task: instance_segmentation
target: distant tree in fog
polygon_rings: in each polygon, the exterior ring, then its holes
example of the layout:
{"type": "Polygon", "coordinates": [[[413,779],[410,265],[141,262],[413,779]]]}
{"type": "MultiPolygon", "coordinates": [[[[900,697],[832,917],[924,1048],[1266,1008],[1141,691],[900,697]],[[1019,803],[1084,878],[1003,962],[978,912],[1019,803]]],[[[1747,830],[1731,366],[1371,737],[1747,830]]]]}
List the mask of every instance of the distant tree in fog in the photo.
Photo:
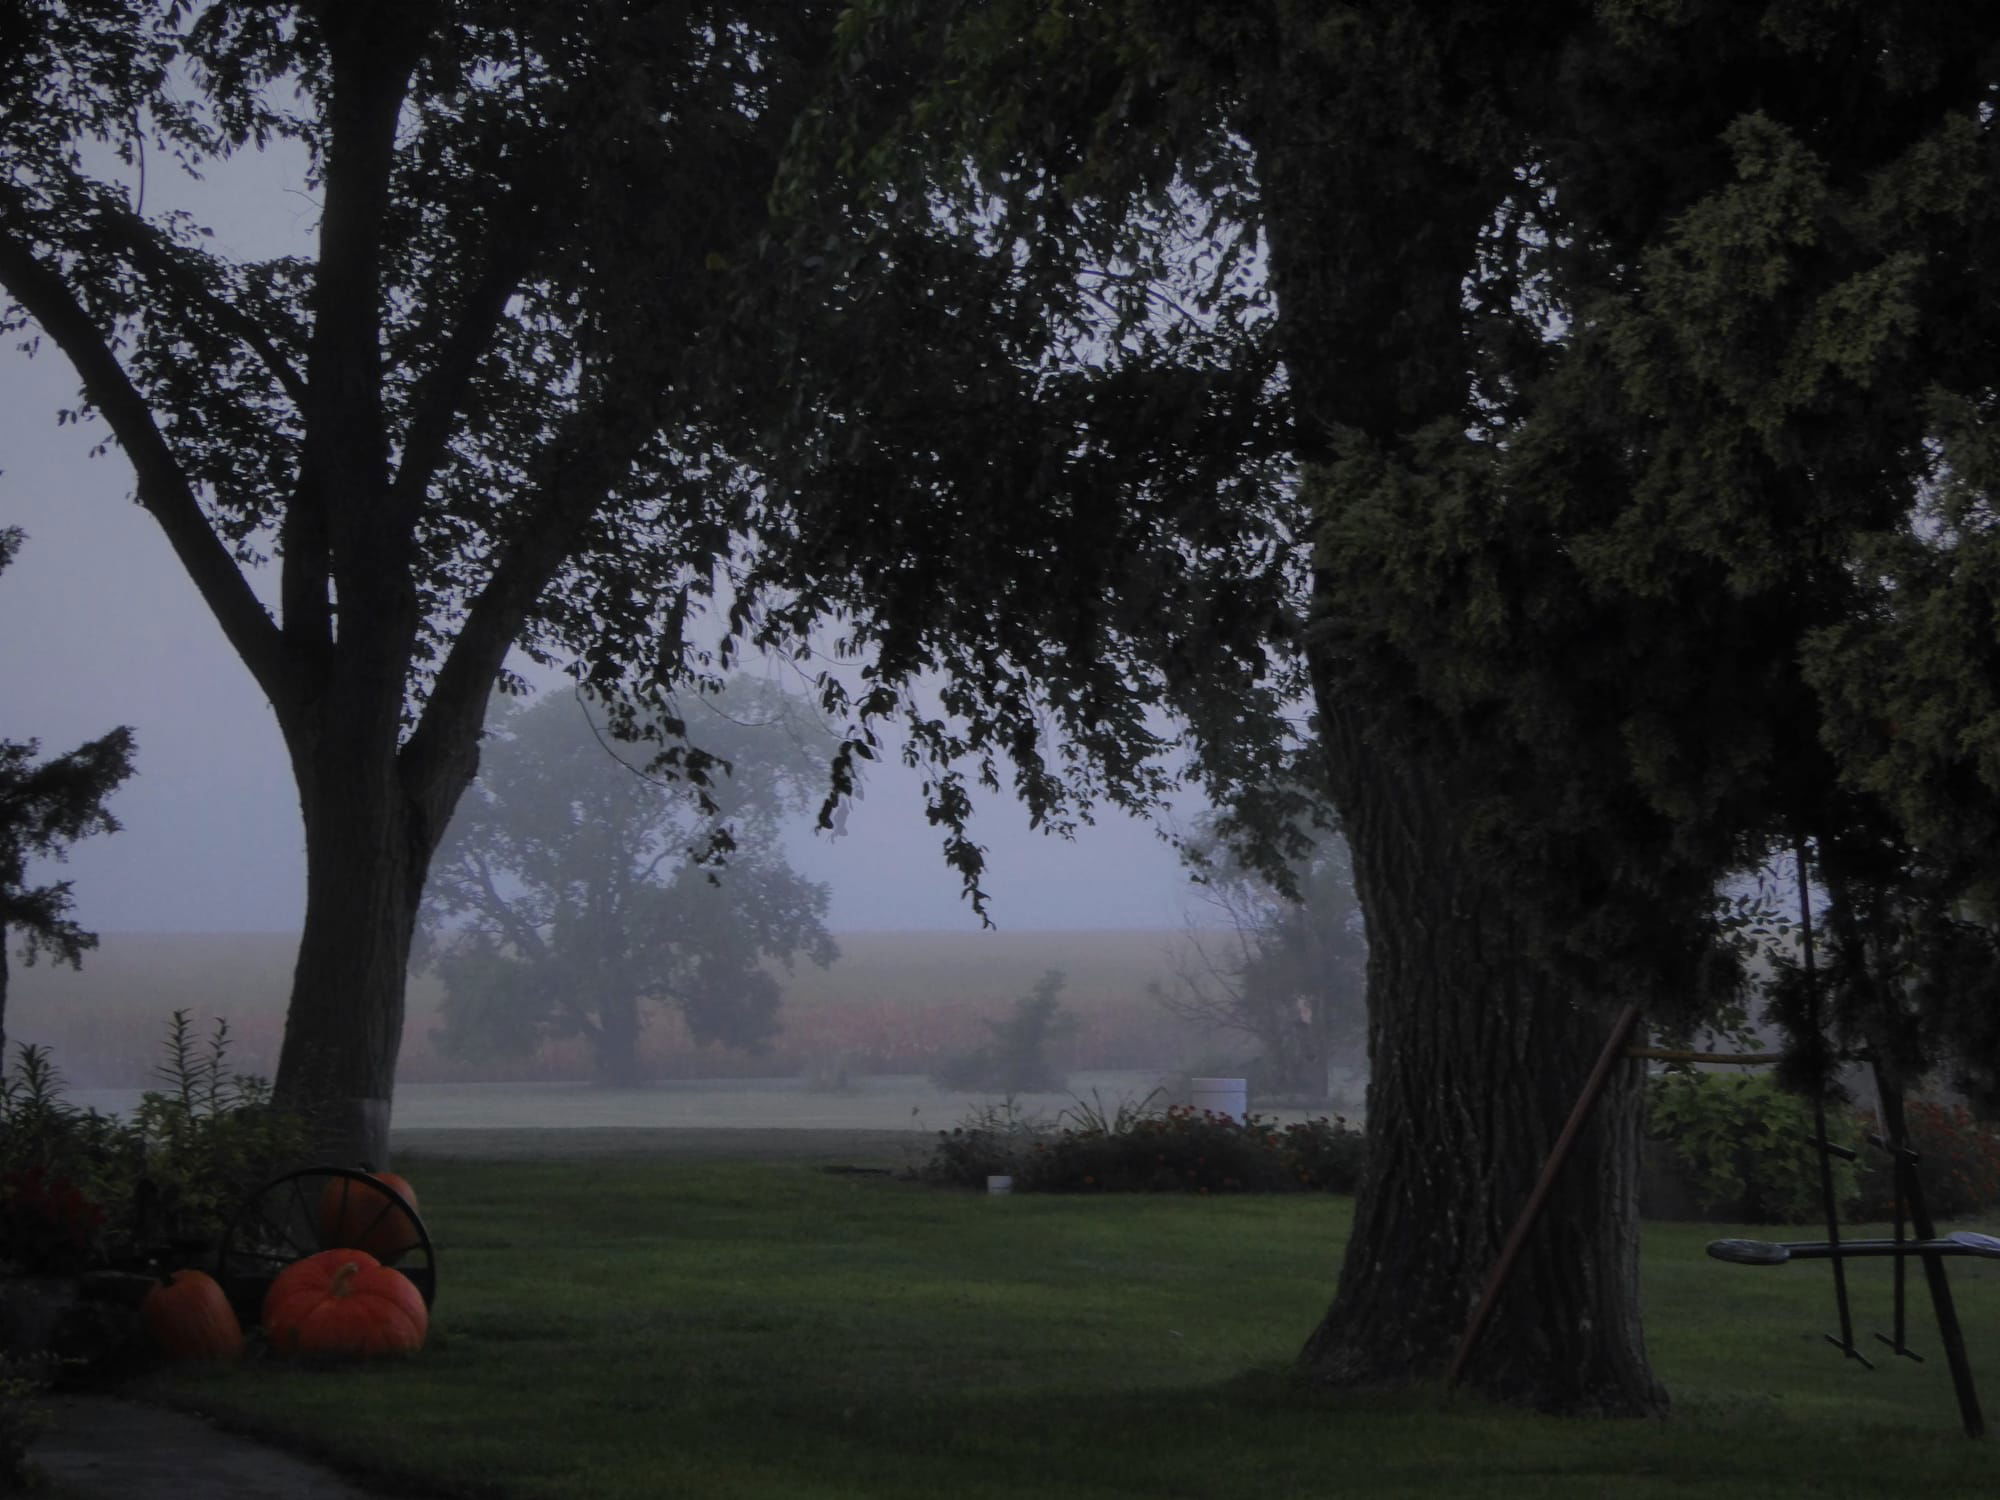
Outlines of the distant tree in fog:
{"type": "Polygon", "coordinates": [[[933,1081],[941,1088],[1009,1094],[1058,1091],[1065,1086],[1065,1074],[1047,1054],[1048,1046],[1075,1033],[1078,1017],[1063,1010],[1059,996],[1067,981],[1062,969],[1049,969],[1035,983],[1028,994],[1018,998],[1006,1019],[984,1021],[993,1039],[981,1047],[946,1060],[933,1072],[933,1081]]]}
{"type": "MultiPolygon", "coordinates": [[[[31,964],[43,953],[77,968],[83,952],[97,945],[96,935],[83,929],[71,917],[71,881],[29,885],[26,865],[31,858],[63,859],[70,844],[90,834],[116,832],[119,826],[103,803],[132,772],[133,732],[122,726],[63,755],[38,763],[39,741],[0,740],[0,1058],[4,1058],[9,938],[19,936],[24,960],[31,964]]],[[[0,528],[0,572],[14,560],[24,536],[18,528],[0,528]]]]}
{"type": "Polygon", "coordinates": [[[1207,861],[1200,895],[1205,911],[1191,919],[1172,988],[1159,989],[1160,1000],[1177,1016],[1208,1028],[1237,1032],[1259,1048],[1259,1091],[1323,1099],[1335,1054],[1364,1044],[1367,946],[1347,845],[1336,834],[1324,833],[1291,866],[1293,890],[1284,892],[1268,875],[1231,854],[1211,827],[1192,843],[1207,861]]]}
{"type": "Polygon", "coordinates": [[[582,1036],[592,1048],[600,1081],[628,1086],[643,1077],[638,1048],[648,1007],[678,1010],[696,1041],[757,1049],[776,1031],[782,988],[769,966],[803,957],[824,967],[838,955],[824,924],[829,890],[791,870],[780,845],[785,820],[819,801],[835,743],[807,706],[766,684],[740,680],[690,712],[682,779],[670,783],[651,778],[632,763],[631,749],[600,734],[601,707],[570,693],[551,694],[532,706],[504,704],[491,724],[480,776],[464,798],[437,856],[425,905],[430,922],[442,930],[433,962],[445,985],[443,1023],[432,1035],[442,1052],[469,1058],[529,1055],[551,1040],[582,1036]]]}

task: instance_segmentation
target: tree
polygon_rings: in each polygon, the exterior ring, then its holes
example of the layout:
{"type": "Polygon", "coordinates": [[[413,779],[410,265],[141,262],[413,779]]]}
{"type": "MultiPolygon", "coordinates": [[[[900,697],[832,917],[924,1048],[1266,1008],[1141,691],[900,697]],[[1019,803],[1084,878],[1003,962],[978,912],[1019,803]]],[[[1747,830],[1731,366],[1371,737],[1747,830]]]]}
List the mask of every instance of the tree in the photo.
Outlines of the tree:
{"type": "MultiPolygon", "coordinates": [[[[37,764],[39,741],[0,740],[0,1055],[4,1055],[9,932],[20,935],[23,960],[32,965],[41,954],[79,968],[82,954],[97,945],[97,937],[70,917],[73,904],[69,880],[29,886],[27,864],[31,858],[62,860],[73,842],[94,834],[116,832],[120,825],[103,804],[133,772],[134,737],[130,727],[120,727],[67,753],[37,764]]],[[[15,559],[24,536],[17,528],[0,528],[0,573],[15,559]]]]}
{"type": "Polygon", "coordinates": [[[1201,900],[1213,917],[1191,920],[1175,991],[1161,990],[1162,1001],[1179,1017],[1207,1028],[1238,1032],[1258,1045],[1257,1087],[1272,1094],[1317,1100],[1327,1097],[1330,1067],[1339,1052],[1359,1052],[1365,1032],[1366,939],[1345,844],[1335,835],[1322,833],[1289,869],[1290,881],[1282,889],[1256,866],[1232,853],[1211,820],[1189,845],[1199,870],[1201,900]]]}
{"type": "Polygon", "coordinates": [[[31,0],[0,19],[0,326],[60,350],[83,386],[74,417],[103,421],[186,572],[271,704],[299,785],[307,858],[306,911],[276,1082],[280,1102],[310,1110],[332,1159],[383,1161],[411,938],[431,856],[477,766],[478,730],[511,648],[577,672],[606,702],[614,730],[663,736],[657,771],[686,758],[672,698],[753,650],[856,658],[863,678],[822,677],[822,705],[842,728],[823,819],[879,748],[882,722],[902,717],[932,816],[976,906],[981,850],[965,833],[972,784],[1011,781],[1036,825],[1060,832],[1101,798],[1153,806],[1171,781],[1149,715],[1165,704],[1189,709],[1186,741],[1226,778],[1265,780],[1271,768],[1237,726],[1288,696],[1264,684],[1272,614],[1298,575],[1258,494],[1275,452],[1227,378],[1188,381],[1177,368],[1024,372],[1022,351],[1046,349],[1051,314],[991,296],[987,262],[879,259],[876,293],[833,300],[849,243],[770,218],[781,151],[826,72],[843,70],[832,0],[310,2],[260,7],[135,0],[88,8],[31,0]],[[231,261],[191,219],[146,200],[163,162],[219,177],[240,152],[291,150],[321,208],[314,253],[264,262],[231,261]],[[1178,411],[1182,441],[1135,462],[1090,442],[1097,417],[1133,407],[1178,411]],[[893,384],[877,355],[907,327],[958,348],[957,379],[893,384]],[[996,426],[1026,383],[1046,385],[1045,428],[996,426]],[[1173,476],[1206,475],[1213,499],[1191,508],[1173,476]],[[249,580],[275,562],[275,615],[249,580]],[[942,482],[977,453],[978,490],[942,482]],[[815,393],[852,383],[856,399],[830,406],[815,393]]]}
{"type": "Polygon", "coordinates": [[[815,4],[309,3],[253,7],[140,0],[88,7],[32,0],[7,8],[0,76],[0,327],[61,350],[82,383],[74,418],[101,421],[133,469],[136,491],[275,713],[299,785],[307,859],[307,905],[275,1088],[282,1103],[310,1108],[333,1159],[383,1161],[411,938],[429,860],[476,768],[479,725],[512,647],[608,681],[635,667],[666,690],[700,670],[688,612],[716,588],[749,497],[716,462],[704,428],[698,349],[722,322],[726,266],[751,254],[775,160],[831,12],[815,4]],[[320,212],[312,255],[232,261],[188,215],[158,207],[161,168],[220,175],[245,151],[292,151],[320,212]],[[267,562],[278,565],[275,614],[249,580],[267,562]]]}
{"type": "Polygon", "coordinates": [[[988,1044],[946,1060],[932,1075],[939,1088],[1012,1094],[1056,1091],[1064,1086],[1064,1074],[1047,1055],[1047,1046],[1074,1033],[1078,1018],[1062,1009],[1060,994],[1066,983],[1066,973],[1051,968],[1036,981],[1028,994],[1017,998],[1012,1013],[1004,1019],[984,1021],[993,1038],[988,1044]]]}
{"type": "Polygon", "coordinates": [[[758,1050],[775,1031],[782,988],[768,966],[804,957],[824,967],[838,956],[823,923],[829,892],[790,869],[780,843],[785,820],[822,798],[833,739],[801,703],[767,685],[737,678],[725,693],[699,700],[700,743],[721,765],[704,769],[700,785],[659,783],[622,759],[598,729],[588,699],[553,693],[530,708],[501,708],[489,725],[490,748],[437,856],[426,907],[433,922],[452,926],[435,963],[447,987],[439,1047],[463,1055],[523,1055],[553,1038],[581,1035],[593,1049],[599,1081],[627,1087],[643,1080],[638,1044],[647,1003],[676,1007],[696,1040],[758,1050]]]}
{"type": "MultiPolygon", "coordinates": [[[[1193,9],[1135,2],[1072,12],[1023,2],[925,6],[878,0],[854,26],[928,48],[952,83],[910,107],[906,76],[855,65],[843,149],[895,186],[853,215],[880,243],[904,231],[910,202],[952,202],[961,254],[1002,246],[1035,294],[1060,303],[1078,283],[1139,288],[1106,312],[1101,347],[1194,368],[1203,349],[1257,369],[1262,330],[1283,358],[1273,397],[1313,512],[1314,614],[1305,631],[1325,766],[1370,932],[1371,1159],[1337,1296],[1304,1361],[1320,1379],[1373,1385],[1441,1374],[1511,1219],[1605,1038],[1613,1002],[1637,999],[1659,1028],[1683,1026],[1737,989],[1715,916],[1716,882],[1804,827],[1864,849],[1881,818],[1861,815],[1829,754],[1826,702],[1799,662],[1844,623],[1911,618],[1859,585],[1880,567],[1865,538],[1923,516],[1917,359],[1979,346],[1947,326],[1981,306],[1976,141],[1991,128],[1988,22],[1910,7],[1562,6],[1503,16],[1483,6],[1193,9]],[[1268,249],[1269,302],[1234,294],[1223,272],[1174,317],[1156,310],[1162,222],[1188,203],[1268,249]]],[[[1656,1411],[1665,1399],[1645,1360],[1636,1288],[1637,1068],[1626,1066],[1585,1133],[1467,1378],[1487,1392],[1563,1410],[1656,1411]]],[[[1096,435],[1111,450],[1161,441],[1142,415],[1096,435]]]]}
{"type": "MultiPolygon", "coordinates": [[[[1333,473],[1343,457],[1373,452],[1394,475],[1434,432],[1468,424],[1478,357],[1460,291],[1478,267],[1485,229],[1514,192],[1529,138],[1499,107],[1499,79],[1531,90],[1550,62],[1542,35],[1476,12],[1344,11],[1324,24],[1284,6],[1195,12],[1136,4],[1060,14],[1005,4],[915,8],[887,2],[867,8],[891,33],[919,32],[953,84],[906,111],[896,80],[854,69],[860,157],[895,186],[853,210],[854,238],[896,241],[915,203],[953,202],[961,256],[987,251],[1019,265],[1024,302],[1072,306],[1082,286],[1100,303],[1097,346],[1120,375],[1201,390],[1240,454],[1276,436],[1299,464],[1313,521],[1284,510],[1291,534],[1338,535],[1357,476],[1333,473]],[[1178,289],[1168,226],[1194,221],[1193,296],[1160,306],[1156,293],[1178,289]],[[1244,269],[1268,246],[1268,291],[1244,269]],[[1227,247],[1202,256],[1203,233],[1227,247]]],[[[1338,1301],[1306,1360],[1323,1379],[1374,1384],[1441,1374],[1485,1273],[1608,1030],[1605,992],[1686,993],[1711,877],[1697,862],[1599,858],[1589,839],[1592,819],[1645,824],[1642,800],[1616,786],[1595,791],[1557,828],[1542,817],[1557,792],[1517,754],[1501,765],[1391,670],[1366,681],[1369,615],[1322,570],[1309,625],[1295,632],[1283,608],[1248,608],[1235,627],[1302,643],[1314,680],[1323,776],[1349,842],[1370,939],[1371,1158],[1338,1301]],[[1591,913],[1592,955],[1568,948],[1576,914],[1591,913]]],[[[1470,1373],[1480,1388],[1558,1409],[1655,1410],[1663,1398],[1644,1361],[1636,1299],[1637,1068],[1622,1071],[1537,1234],[1530,1265],[1470,1373]]],[[[1114,411],[1092,433],[1093,450],[1124,456],[1173,441],[1159,405],[1114,411]]],[[[1457,581],[1423,557],[1390,559],[1377,583],[1433,606],[1457,581]]],[[[1161,476],[1187,514],[1202,515],[1198,470],[1161,476]]],[[[1296,824],[1270,815],[1248,820],[1279,835],[1296,824]]],[[[1238,703],[1237,724],[1256,723],[1259,705],[1238,703]]]]}

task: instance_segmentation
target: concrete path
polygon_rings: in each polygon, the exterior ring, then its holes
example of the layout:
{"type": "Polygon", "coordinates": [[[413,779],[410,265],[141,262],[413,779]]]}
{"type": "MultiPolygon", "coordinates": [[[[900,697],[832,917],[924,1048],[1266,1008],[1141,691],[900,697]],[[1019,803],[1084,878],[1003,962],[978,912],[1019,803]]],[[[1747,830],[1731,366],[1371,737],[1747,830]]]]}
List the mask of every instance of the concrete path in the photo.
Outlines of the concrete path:
{"type": "Polygon", "coordinates": [[[53,1421],[30,1449],[30,1459],[57,1488],[57,1494],[77,1500],[376,1500],[373,1496],[317,1464],[217,1428],[196,1416],[107,1396],[61,1395],[44,1398],[53,1421]]]}

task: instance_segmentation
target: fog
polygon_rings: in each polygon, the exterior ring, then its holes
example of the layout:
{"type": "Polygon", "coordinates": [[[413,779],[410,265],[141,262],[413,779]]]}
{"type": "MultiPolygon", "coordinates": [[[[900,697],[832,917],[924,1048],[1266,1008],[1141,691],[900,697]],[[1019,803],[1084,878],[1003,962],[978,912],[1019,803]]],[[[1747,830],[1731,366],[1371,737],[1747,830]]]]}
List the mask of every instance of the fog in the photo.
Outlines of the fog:
{"type": "MultiPolygon", "coordinates": [[[[53,351],[32,360],[10,348],[0,358],[0,526],[20,526],[29,538],[0,585],[0,737],[40,739],[44,754],[58,753],[125,723],[138,732],[137,774],[110,803],[124,831],[78,844],[65,868],[40,873],[74,880],[77,919],[102,931],[220,932],[296,930],[303,904],[302,831],[290,771],[268,706],[228,647],[149,516],[130,500],[130,472],[118,451],[87,456],[102,429],[56,426],[54,412],[74,396],[68,367],[53,351]]],[[[973,834],[988,850],[993,920],[1007,929],[1165,928],[1179,925],[1189,885],[1176,857],[1150,826],[1112,810],[1071,842],[1034,832],[1010,795],[983,800],[973,834]]],[[[979,926],[922,815],[918,775],[889,760],[872,765],[840,839],[802,829],[792,843],[796,867],[833,888],[829,925],[835,930],[973,930],[979,926]]]]}
{"type": "MultiPolygon", "coordinates": [[[[122,831],[78,843],[66,864],[31,868],[31,880],[70,879],[76,920],[105,939],[78,974],[43,966],[15,971],[9,1041],[47,1044],[82,1102],[126,1109],[153,1077],[162,1027],[170,1011],[230,1018],[233,1065],[267,1075],[273,1070],[304,897],[303,829],[288,761],[270,709],[215,625],[152,518],[131,500],[132,473],[101,424],[58,424],[57,412],[76,403],[76,378],[53,347],[36,356],[0,348],[0,523],[27,533],[20,555],[0,579],[0,738],[37,740],[48,757],[127,724],[137,732],[136,774],[109,801],[122,831]]],[[[831,891],[826,923],[844,950],[830,972],[804,968],[787,983],[786,1028],[774,1050],[757,1057],[676,1042],[672,1017],[660,1018],[645,1043],[655,1077],[674,1086],[616,1106],[590,1103],[588,1060],[550,1048],[512,1069],[462,1069],[430,1043],[439,982],[420,972],[411,994],[396,1107],[402,1127],[530,1124],[938,1126],[961,1107],[923,1081],[937,1060],[970,1045],[1049,969],[1067,974],[1066,1001],[1090,1022],[1061,1049],[1069,1087],[1134,1098],[1190,1065],[1231,1067],[1242,1046],[1176,1022],[1157,1001],[1190,917],[1211,916],[1161,830],[1106,807],[1068,839],[1035,831],[1011,794],[981,792],[969,833],[985,850],[991,931],[984,931],[922,810],[921,775],[901,765],[889,745],[882,760],[861,767],[861,788],[832,835],[801,819],[786,841],[793,868],[831,891]],[[763,1084],[747,1095],[697,1084],[716,1072],[763,1084]],[[788,1092],[782,1120],[772,1116],[771,1086],[788,1092]]],[[[200,185],[158,173],[147,186],[148,208],[183,207],[216,230],[215,248],[239,258],[306,252],[317,205],[297,187],[295,165],[276,155],[240,158],[200,185]]],[[[518,659],[510,664],[547,691],[568,691],[565,680],[518,659]]],[[[279,575],[252,569],[251,586],[272,603],[279,575]]],[[[1171,815],[1183,827],[1204,809],[1191,795],[1171,815]]]]}
{"type": "MultiPolygon", "coordinates": [[[[137,774],[110,803],[124,831],[79,845],[65,868],[38,878],[72,878],[78,921],[104,932],[284,932],[297,930],[303,906],[303,834],[289,769],[270,710],[212,621],[151,518],[132,501],[130,468],[115,448],[94,459],[89,450],[108,436],[102,424],[57,426],[57,410],[75,404],[75,377],[53,347],[32,359],[11,345],[0,351],[0,523],[28,533],[21,555],[0,579],[0,737],[40,740],[44,754],[58,753],[125,723],[138,731],[137,774]]],[[[1072,843],[1031,831],[1011,796],[984,799],[972,832],[988,851],[992,920],[1005,929],[1171,928],[1180,924],[1189,885],[1176,857],[1149,826],[1111,810],[1072,843]]],[[[872,767],[840,839],[802,832],[793,842],[796,868],[833,888],[829,924],[835,930],[975,930],[979,926],[922,815],[918,776],[887,760],[872,767]]],[[[185,207],[216,229],[216,247],[230,254],[269,255],[305,250],[316,209],[281,154],[242,157],[199,184],[158,172],[147,186],[150,205],[185,207]]],[[[265,568],[252,584],[272,599],[277,573],[265,568]]]]}

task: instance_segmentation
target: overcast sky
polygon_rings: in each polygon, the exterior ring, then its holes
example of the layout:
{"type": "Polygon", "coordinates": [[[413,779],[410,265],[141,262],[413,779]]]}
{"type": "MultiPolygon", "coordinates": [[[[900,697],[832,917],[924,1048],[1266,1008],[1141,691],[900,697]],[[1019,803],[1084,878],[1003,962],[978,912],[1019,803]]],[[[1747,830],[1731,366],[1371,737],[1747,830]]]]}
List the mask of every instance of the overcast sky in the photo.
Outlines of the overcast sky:
{"type": "MultiPolygon", "coordinates": [[[[88,457],[103,427],[56,427],[56,410],[74,401],[75,378],[52,347],[31,360],[10,345],[0,352],[0,522],[29,534],[18,560],[0,578],[0,739],[40,739],[44,755],[61,752],[123,723],[137,730],[137,774],[111,803],[124,831],[80,844],[59,876],[74,879],[77,919],[99,932],[296,930],[303,904],[302,836],[296,795],[270,709],[224,641],[151,518],[130,500],[131,474],[119,451],[88,457]]],[[[1149,827],[1112,811],[1070,843],[1030,831],[1012,799],[996,799],[979,814],[973,835],[988,848],[992,917],[1006,930],[1179,927],[1189,887],[1175,854],[1149,827]]],[[[921,810],[914,776],[895,765],[876,765],[839,841],[801,836],[796,860],[803,872],[833,884],[831,924],[837,931],[977,928],[921,810]]],[[[211,186],[177,186],[174,200],[216,227],[218,249],[263,256],[301,249],[315,210],[277,160],[251,160],[217,173],[211,186]]],[[[275,573],[256,582],[271,597],[275,573]]]]}

